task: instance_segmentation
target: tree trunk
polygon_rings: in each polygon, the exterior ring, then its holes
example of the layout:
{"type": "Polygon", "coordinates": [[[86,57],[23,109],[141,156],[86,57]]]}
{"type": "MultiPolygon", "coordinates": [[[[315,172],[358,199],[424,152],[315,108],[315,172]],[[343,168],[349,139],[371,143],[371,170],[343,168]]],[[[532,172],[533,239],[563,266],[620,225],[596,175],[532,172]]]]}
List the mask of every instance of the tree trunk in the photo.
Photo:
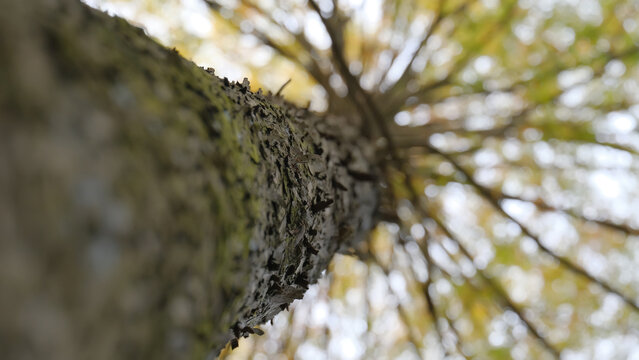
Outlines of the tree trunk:
{"type": "Polygon", "coordinates": [[[216,354],[232,338],[246,335],[303,295],[309,283],[315,282],[334,254],[361,239],[370,228],[377,199],[375,171],[371,164],[372,148],[353,125],[341,119],[318,116],[287,104],[280,98],[250,92],[247,80],[241,84],[222,80],[148,38],[142,30],[71,0],[4,1],[0,18],[0,286],[0,345],[5,359],[124,359],[201,358],[216,354]]]}

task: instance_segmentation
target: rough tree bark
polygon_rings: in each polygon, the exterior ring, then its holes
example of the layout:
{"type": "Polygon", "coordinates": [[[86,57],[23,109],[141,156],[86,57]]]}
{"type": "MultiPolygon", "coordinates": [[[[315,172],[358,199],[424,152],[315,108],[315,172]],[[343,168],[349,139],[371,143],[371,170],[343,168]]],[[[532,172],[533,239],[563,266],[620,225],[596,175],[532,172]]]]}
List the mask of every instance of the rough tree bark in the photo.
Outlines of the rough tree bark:
{"type": "Polygon", "coordinates": [[[0,345],[4,359],[122,359],[203,358],[214,355],[231,339],[253,332],[252,328],[272,318],[316,281],[335,252],[360,240],[371,226],[377,195],[371,145],[360,136],[356,126],[338,118],[320,117],[288,105],[280,98],[250,92],[248,83],[232,83],[217,77],[149,39],[142,30],[71,0],[4,1],[0,18],[0,286],[0,345]]]}

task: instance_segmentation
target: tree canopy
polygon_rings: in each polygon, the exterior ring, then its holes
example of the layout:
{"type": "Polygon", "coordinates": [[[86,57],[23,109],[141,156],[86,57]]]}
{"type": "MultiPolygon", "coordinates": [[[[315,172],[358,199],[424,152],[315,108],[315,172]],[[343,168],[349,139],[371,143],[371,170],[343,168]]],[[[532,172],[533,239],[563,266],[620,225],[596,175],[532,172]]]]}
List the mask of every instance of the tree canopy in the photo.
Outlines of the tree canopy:
{"type": "Polygon", "coordinates": [[[164,44],[177,47],[182,54],[233,79],[250,78],[252,86],[281,91],[286,98],[319,112],[358,117],[370,122],[371,136],[377,139],[384,194],[377,227],[352,257],[336,257],[324,280],[308,292],[305,299],[264,327],[266,335],[241,341],[239,349],[221,356],[231,358],[357,359],[362,358],[465,358],[520,359],[533,358],[602,359],[639,357],[639,113],[639,2],[631,0],[449,0],[327,0],[213,1],[93,0],[87,2],[141,24],[164,44]]]}

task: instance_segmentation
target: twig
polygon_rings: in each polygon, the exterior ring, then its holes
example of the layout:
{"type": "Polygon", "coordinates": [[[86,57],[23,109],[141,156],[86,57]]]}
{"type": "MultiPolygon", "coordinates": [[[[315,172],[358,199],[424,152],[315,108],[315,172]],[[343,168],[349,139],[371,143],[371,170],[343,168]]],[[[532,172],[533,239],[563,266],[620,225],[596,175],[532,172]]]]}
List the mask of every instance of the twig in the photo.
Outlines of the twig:
{"type": "MultiPolygon", "coordinates": [[[[410,61],[398,79],[395,84],[403,83],[403,82],[410,72],[411,68],[417,57],[430,38],[441,22],[446,16],[442,13],[442,9],[444,0],[439,0],[437,9],[434,17],[428,27],[425,31],[419,44],[417,48],[411,57],[410,61]]],[[[384,83],[388,76],[388,70],[379,83],[382,84],[384,83]]],[[[467,3],[464,3],[459,7],[460,9],[466,7],[467,3]]],[[[390,64],[389,70],[391,68],[394,62],[394,61],[390,64]]]]}
{"type": "MultiPolygon", "coordinates": [[[[338,68],[348,87],[348,95],[357,106],[364,120],[372,117],[375,124],[387,141],[389,152],[392,158],[402,170],[406,170],[399,156],[395,145],[387,124],[377,106],[372,100],[370,96],[361,87],[358,80],[351,74],[341,48],[336,40],[337,36],[329,23],[321,14],[321,12],[315,0],[309,0],[310,5],[317,13],[320,17],[331,39],[331,48],[333,57],[337,64],[338,68]]],[[[409,172],[405,171],[406,175],[409,172]]]]}
{"type": "MultiPolygon", "coordinates": [[[[487,31],[475,42],[477,46],[471,49],[465,49],[464,53],[452,66],[445,77],[425,85],[415,92],[407,95],[411,96],[421,96],[443,85],[451,82],[453,76],[457,74],[459,70],[465,66],[475,55],[487,45],[497,38],[496,32],[506,28],[514,19],[513,13],[517,8],[517,1],[513,1],[508,5],[510,6],[499,20],[495,22],[494,28],[487,31]]],[[[397,100],[392,100],[388,108],[388,112],[393,113],[397,112],[403,105],[408,96],[404,94],[397,100]]]]}
{"type": "Polygon", "coordinates": [[[490,190],[477,183],[471,175],[453,158],[447,154],[440,151],[431,145],[427,148],[432,152],[439,155],[452,164],[455,169],[464,175],[473,188],[495,208],[499,212],[504,216],[518,225],[524,234],[532,239],[538,245],[541,250],[549,255],[565,267],[574,273],[581,276],[590,281],[597,284],[606,291],[618,296],[628,305],[635,310],[639,312],[639,305],[627,296],[604,281],[596,277],[564,257],[554,253],[551,249],[546,246],[540,241],[538,236],[534,235],[530,229],[505,211],[499,203],[498,198],[494,196],[490,190]]]}
{"type": "Polygon", "coordinates": [[[286,86],[290,83],[292,79],[289,78],[279,89],[275,95],[276,96],[280,96],[281,93],[286,86]]]}
{"type": "MultiPolygon", "coordinates": [[[[502,303],[502,307],[506,307],[515,313],[524,324],[530,333],[543,345],[545,349],[558,359],[560,358],[560,351],[547,341],[545,337],[541,335],[534,325],[530,322],[519,307],[513,302],[505,291],[491,278],[485,274],[484,270],[477,268],[474,264],[474,260],[472,256],[445,224],[437,217],[431,216],[431,218],[450,240],[454,242],[459,248],[462,253],[473,265],[476,271],[484,282],[495,292],[502,303]]],[[[472,287],[473,285],[469,280],[468,282],[472,287]]],[[[462,273],[464,277],[466,276],[462,273]]]]}
{"type": "MultiPolygon", "coordinates": [[[[451,355],[446,347],[444,343],[444,338],[442,329],[440,329],[439,315],[438,315],[434,301],[430,294],[429,289],[432,284],[432,276],[433,264],[427,252],[423,255],[425,256],[428,268],[428,276],[424,284],[419,283],[416,278],[414,274],[414,270],[411,269],[415,282],[421,284],[421,289],[426,301],[427,305],[427,310],[433,321],[433,326],[438,337],[440,343],[445,355],[445,357],[449,357],[451,355]]],[[[401,235],[399,238],[401,239],[401,235]]]]}
{"type": "MultiPolygon", "coordinates": [[[[395,292],[389,282],[389,288],[392,293],[396,296],[398,301],[397,308],[399,314],[402,321],[406,327],[409,339],[409,340],[414,346],[417,353],[418,357],[421,357],[421,348],[423,347],[420,341],[416,338],[410,323],[409,317],[400,301],[399,297],[395,292]]],[[[370,257],[373,261],[384,273],[387,278],[389,277],[389,270],[373,252],[369,251],[370,257]]]]}
{"type": "MultiPolygon", "coordinates": [[[[319,84],[324,88],[332,99],[337,98],[337,96],[328,82],[328,78],[316,61],[317,56],[315,56],[311,53],[305,55],[310,59],[310,64],[303,60],[304,56],[291,52],[282,45],[278,43],[265,33],[254,28],[250,33],[257,38],[265,45],[273,49],[286,59],[299,66],[307,72],[319,84]]],[[[223,8],[214,0],[205,0],[210,9],[217,13],[223,8]]],[[[227,19],[223,17],[227,22],[237,30],[241,30],[239,23],[240,20],[231,18],[227,19]]],[[[261,9],[257,8],[252,4],[246,1],[243,1],[244,4],[261,13],[261,9]]],[[[301,44],[305,51],[315,51],[307,44],[301,44]]],[[[284,31],[290,34],[290,32],[276,23],[274,24],[280,27],[284,31]]],[[[291,34],[299,43],[299,36],[291,34]]],[[[267,17],[272,24],[273,20],[267,17]]],[[[267,16],[262,14],[262,16],[267,16]]]]}
{"type": "MultiPolygon", "coordinates": [[[[424,285],[423,283],[422,290],[426,299],[429,312],[433,318],[435,328],[436,328],[443,348],[445,353],[446,357],[451,356],[446,348],[445,343],[443,337],[443,331],[439,327],[439,318],[438,313],[433,300],[429,292],[430,287],[432,284],[432,280],[435,268],[435,267],[439,268],[434,262],[429,252],[427,245],[426,246],[426,252],[422,251],[423,254],[427,263],[428,272],[428,276],[424,285]]],[[[446,320],[451,328],[455,329],[452,324],[447,317],[446,320]]],[[[465,358],[462,351],[458,348],[458,352],[465,358]]],[[[461,340],[458,334],[456,334],[457,339],[461,340]]]]}
{"type": "Polygon", "coordinates": [[[591,222],[610,229],[625,233],[627,235],[639,235],[639,229],[633,228],[626,224],[620,224],[607,220],[591,219],[570,209],[560,208],[550,205],[540,198],[532,199],[524,199],[520,197],[510,195],[500,194],[498,200],[517,200],[533,204],[542,211],[548,211],[565,213],[576,219],[586,222],[591,222]]]}

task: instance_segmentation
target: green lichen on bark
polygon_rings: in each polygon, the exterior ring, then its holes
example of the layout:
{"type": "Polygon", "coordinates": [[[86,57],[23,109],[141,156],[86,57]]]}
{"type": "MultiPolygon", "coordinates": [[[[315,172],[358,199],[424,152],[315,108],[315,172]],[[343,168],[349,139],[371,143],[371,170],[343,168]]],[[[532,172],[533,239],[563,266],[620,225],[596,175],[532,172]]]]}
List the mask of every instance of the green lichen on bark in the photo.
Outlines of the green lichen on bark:
{"type": "Polygon", "coordinates": [[[13,1],[6,3],[0,21],[0,95],[0,293],[0,340],[5,358],[92,359],[135,358],[203,358],[218,351],[233,337],[246,335],[250,328],[266,321],[303,294],[309,283],[315,282],[335,252],[362,238],[370,226],[377,195],[372,178],[352,175],[372,173],[370,145],[340,119],[319,116],[295,108],[278,98],[250,92],[248,82],[234,83],[220,79],[149,39],[141,30],[73,1],[13,1]]]}

